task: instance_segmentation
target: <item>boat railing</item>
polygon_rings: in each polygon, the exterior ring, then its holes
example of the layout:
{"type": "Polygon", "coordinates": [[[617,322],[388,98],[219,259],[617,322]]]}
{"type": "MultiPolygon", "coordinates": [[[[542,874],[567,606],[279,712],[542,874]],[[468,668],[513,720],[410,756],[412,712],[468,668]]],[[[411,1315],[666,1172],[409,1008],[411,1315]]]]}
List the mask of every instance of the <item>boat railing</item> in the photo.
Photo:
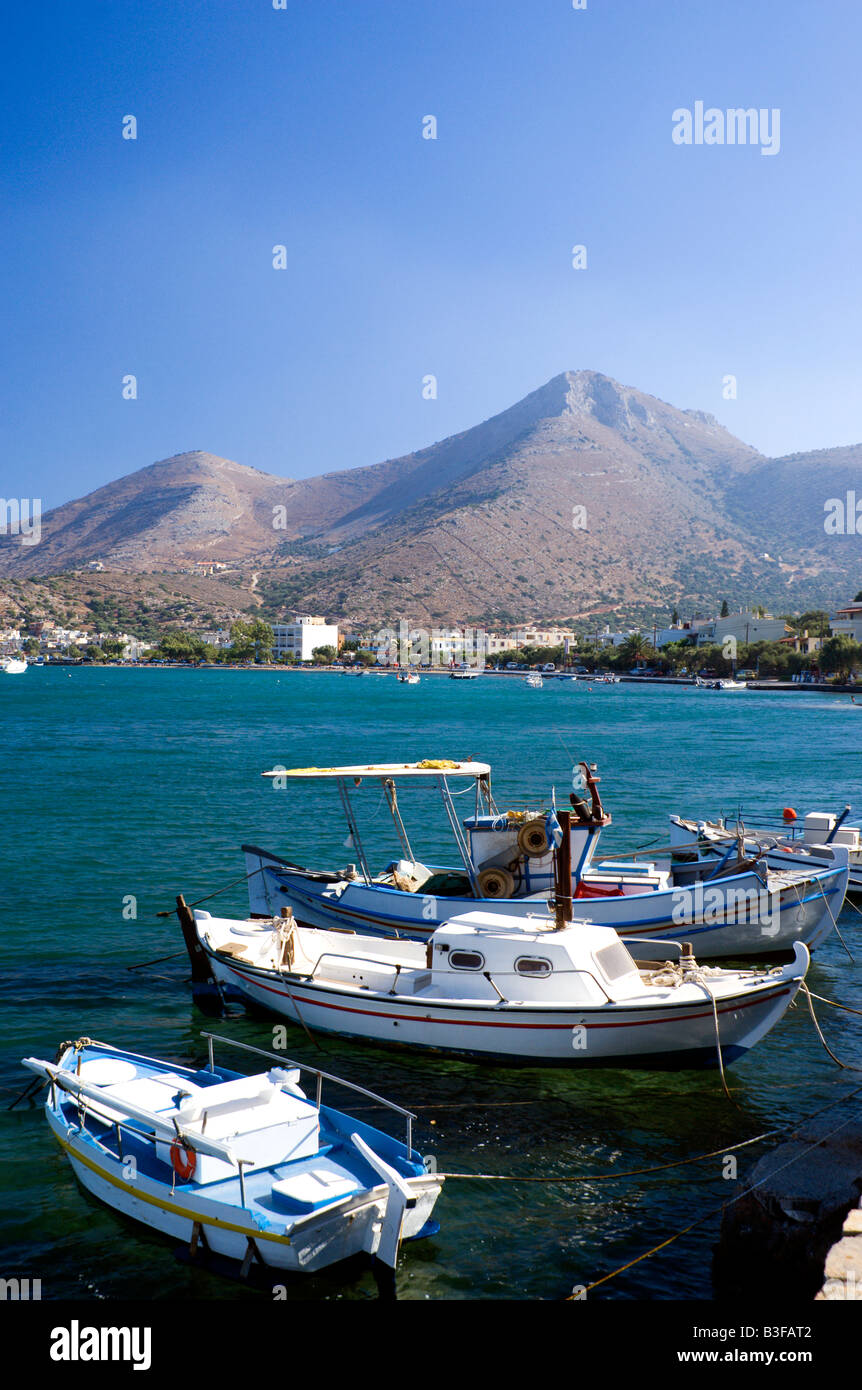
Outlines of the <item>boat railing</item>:
{"type": "Polygon", "coordinates": [[[203,1031],[200,1035],[208,1040],[209,1069],[214,1070],[213,1043],[217,1041],[232,1047],[264,1057],[275,1062],[281,1067],[292,1067],[311,1073],[317,1078],[316,1101],[317,1109],[321,1108],[322,1088],[323,1079],[364,1096],[405,1118],[406,1124],[406,1145],[408,1152],[408,1158],[412,1158],[412,1124],[416,1117],[415,1113],[410,1111],[366,1088],[306,1063],[264,1050],[240,1041],[203,1031]]]}
{"type": "MultiPolygon", "coordinates": [[[[501,1002],[506,1003],[513,1002],[511,998],[502,994],[493,976],[504,979],[509,978],[523,980],[530,977],[515,971],[484,971],[483,976],[497,993],[501,1002]]],[[[614,1003],[613,999],[595,973],[587,969],[574,967],[559,969],[554,968],[552,972],[554,976],[573,974],[584,975],[591,979],[603,994],[609,1003],[614,1003]]],[[[535,976],[532,978],[548,978],[544,976],[535,976]]]]}
{"type": "Polygon", "coordinates": [[[347,961],[355,966],[381,966],[386,969],[394,971],[395,976],[392,989],[393,993],[399,976],[403,967],[403,962],[395,963],[377,958],[363,956],[359,957],[328,951],[320,953],[311,970],[304,975],[305,980],[311,981],[315,976],[318,967],[324,959],[347,961]]]}

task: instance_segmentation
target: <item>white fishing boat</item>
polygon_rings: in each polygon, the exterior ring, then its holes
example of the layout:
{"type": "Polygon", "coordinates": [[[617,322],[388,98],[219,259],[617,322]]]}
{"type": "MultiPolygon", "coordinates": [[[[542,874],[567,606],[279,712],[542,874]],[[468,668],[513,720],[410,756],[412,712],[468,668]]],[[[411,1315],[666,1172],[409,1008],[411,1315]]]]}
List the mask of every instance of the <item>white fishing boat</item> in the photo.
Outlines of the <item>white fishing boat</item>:
{"type": "Polygon", "coordinates": [[[760,820],[747,827],[742,821],[710,820],[695,820],[678,816],[670,816],[670,837],[676,877],[682,882],[704,876],[704,865],[714,867],[718,861],[731,859],[739,847],[748,856],[760,856],[770,868],[804,871],[828,870],[843,862],[843,851],[848,855],[848,895],[862,895],[862,827],[845,824],[851,808],[847,805],[839,815],[817,812],[807,813],[800,827],[795,820],[776,824],[760,820]]]}
{"type": "Polygon", "coordinates": [[[414,685],[421,683],[419,674],[412,672],[408,673],[398,674],[397,679],[399,683],[414,685]]]}
{"type": "Polygon", "coordinates": [[[747,683],[728,678],[706,679],[696,678],[694,682],[696,687],[716,691],[734,691],[747,689],[747,683]]]}
{"type": "Polygon", "coordinates": [[[427,939],[439,926],[478,907],[508,918],[526,918],[545,909],[558,892],[553,839],[559,829],[569,848],[568,892],[594,924],[612,927],[621,937],[675,937],[683,928],[702,959],[764,956],[791,949],[798,939],[814,951],[832,930],[846,893],[849,868],[848,854],[837,851],[830,866],[771,867],[749,857],[715,866],[715,873],[677,877],[675,861],[608,860],[594,867],[598,837],[611,820],[602,807],[594,767],[583,762],[573,771],[572,812],[554,812],[552,808],[501,812],[493,801],[488,764],[429,759],[423,763],[273,770],[263,774],[287,787],[297,780],[334,780],[359,863],[335,869],[310,869],[256,846],[244,845],[251,917],[273,917],[289,906],[301,925],[427,939]],[[456,867],[422,862],[415,854],[396,795],[396,782],[431,783],[439,790],[461,861],[456,867]],[[359,785],[382,784],[404,855],[372,875],[353,801],[359,785]],[[449,781],[467,777],[475,780],[475,811],[459,822],[449,781]]]}
{"type": "Polygon", "coordinates": [[[182,907],[180,915],[197,989],[219,989],[223,999],[240,999],[314,1031],[486,1058],[583,1066],[680,1067],[716,1066],[739,1058],[771,1029],[794,999],[810,960],[805,946],[797,942],[792,963],[769,970],[728,970],[699,966],[681,940],[650,943],[650,951],[675,951],[679,959],[641,967],[611,929],[539,915],[527,922],[476,910],[437,928],[427,943],[334,933],[299,926],[293,918],[238,922],[182,907]]]}
{"type": "Polygon", "coordinates": [[[535,689],[543,689],[543,680],[541,674],[535,673],[527,676],[524,683],[528,688],[535,689]]]}
{"type": "Polygon", "coordinates": [[[449,678],[455,680],[473,680],[478,679],[479,671],[474,669],[465,668],[463,669],[454,669],[449,672],[449,678]]]}
{"type": "Polygon", "coordinates": [[[20,659],[9,657],[0,661],[0,672],[10,675],[19,675],[25,673],[28,667],[28,662],[24,659],[20,659]]]}
{"type": "Polygon", "coordinates": [[[62,1044],[56,1063],[27,1057],[22,1064],[50,1084],[44,1113],[83,1188],[119,1212],[169,1236],[241,1262],[245,1273],[253,1262],[278,1270],[316,1271],[364,1250],[394,1268],[400,1241],[425,1234],[442,1181],[412,1146],[412,1114],[360,1087],[313,1069],[317,1099],[310,1101],[300,1085],[301,1064],[228,1039],[214,1039],[265,1058],[275,1064],[251,1077],[214,1065],[212,1034],[204,1034],[209,1044],[209,1065],[193,1069],[146,1057],[85,1038],[62,1044]],[[383,1106],[408,1124],[405,1144],[320,1102],[323,1080],[343,1085],[383,1106]]]}

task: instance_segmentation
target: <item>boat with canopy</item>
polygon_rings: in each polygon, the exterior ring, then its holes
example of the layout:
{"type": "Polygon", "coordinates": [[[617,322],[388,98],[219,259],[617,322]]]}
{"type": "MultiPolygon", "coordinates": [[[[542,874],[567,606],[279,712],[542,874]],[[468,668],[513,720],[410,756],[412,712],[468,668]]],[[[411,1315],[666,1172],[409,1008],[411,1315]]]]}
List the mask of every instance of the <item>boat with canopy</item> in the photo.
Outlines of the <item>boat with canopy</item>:
{"type": "Polygon", "coordinates": [[[568,840],[572,898],[594,924],[613,927],[621,937],[675,937],[683,927],[703,959],[775,955],[801,941],[814,950],[832,930],[847,889],[848,857],[836,849],[834,864],[803,869],[768,867],[757,857],[728,857],[705,867],[695,881],[687,874],[678,880],[675,860],[609,860],[593,865],[599,836],[612,819],[602,806],[595,764],[580,762],[573,771],[569,811],[557,813],[552,795],[548,806],[501,811],[492,794],[490,765],[481,762],[438,759],[412,763],[274,769],[262,774],[282,790],[304,781],[332,782],[336,786],[358,863],[332,869],[308,868],[258,846],[244,845],[251,917],[272,918],[289,906],[301,925],[427,939],[440,925],[479,906],[511,921],[545,911],[555,892],[554,839],[568,840]],[[440,794],[461,864],[430,865],[417,857],[401,813],[397,791],[399,782],[429,785],[440,794]],[[356,791],[369,783],[383,788],[403,855],[373,874],[363,842],[355,802],[356,791]],[[474,812],[459,819],[452,787],[460,778],[474,782],[474,812]]]}

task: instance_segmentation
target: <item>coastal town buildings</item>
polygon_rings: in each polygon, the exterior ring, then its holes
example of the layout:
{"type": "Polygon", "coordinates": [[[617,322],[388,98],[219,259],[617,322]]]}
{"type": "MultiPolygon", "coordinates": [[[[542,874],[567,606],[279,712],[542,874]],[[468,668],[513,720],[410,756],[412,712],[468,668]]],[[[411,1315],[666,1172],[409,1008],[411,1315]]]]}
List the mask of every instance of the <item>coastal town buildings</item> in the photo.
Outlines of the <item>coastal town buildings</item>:
{"type": "Polygon", "coordinates": [[[748,611],[714,619],[697,628],[697,645],[721,645],[729,638],[735,639],[738,644],[747,644],[761,642],[776,642],[788,635],[789,629],[784,620],[748,611]]]}
{"type": "Polygon", "coordinates": [[[854,601],[840,609],[830,618],[831,630],[834,635],[843,634],[862,644],[862,601],[854,601]]]}
{"type": "Polygon", "coordinates": [[[294,621],[287,623],[276,623],[272,625],[275,639],[273,653],[275,659],[286,656],[293,656],[298,662],[311,660],[314,650],[326,646],[331,646],[337,650],[339,645],[339,630],[337,624],[328,624],[323,617],[311,616],[298,616],[294,621]]]}
{"type": "Polygon", "coordinates": [[[556,626],[544,628],[533,625],[529,625],[515,630],[506,640],[512,642],[514,647],[552,647],[563,646],[567,640],[571,642],[576,642],[576,637],[573,629],[556,626]]]}

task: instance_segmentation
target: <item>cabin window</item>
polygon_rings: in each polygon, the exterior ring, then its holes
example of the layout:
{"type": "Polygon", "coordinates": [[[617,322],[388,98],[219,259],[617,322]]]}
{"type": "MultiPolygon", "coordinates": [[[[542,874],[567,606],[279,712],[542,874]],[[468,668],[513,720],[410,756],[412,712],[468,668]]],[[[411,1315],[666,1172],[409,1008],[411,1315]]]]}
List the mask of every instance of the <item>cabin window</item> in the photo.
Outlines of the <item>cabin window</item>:
{"type": "Polygon", "coordinates": [[[550,961],[544,958],[519,957],[515,962],[515,969],[517,973],[528,976],[548,976],[552,971],[552,965],[550,961]]]}
{"type": "Polygon", "coordinates": [[[626,948],[621,942],[617,941],[597,951],[594,958],[607,979],[612,982],[631,971],[634,967],[633,961],[626,948]]]}
{"type": "Polygon", "coordinates": [[[451,966],[456,969],[471,970],[481,970],[484,966],[484,957],[480,953],[461,950],[450,951],[449,958],[451,966]]]}

